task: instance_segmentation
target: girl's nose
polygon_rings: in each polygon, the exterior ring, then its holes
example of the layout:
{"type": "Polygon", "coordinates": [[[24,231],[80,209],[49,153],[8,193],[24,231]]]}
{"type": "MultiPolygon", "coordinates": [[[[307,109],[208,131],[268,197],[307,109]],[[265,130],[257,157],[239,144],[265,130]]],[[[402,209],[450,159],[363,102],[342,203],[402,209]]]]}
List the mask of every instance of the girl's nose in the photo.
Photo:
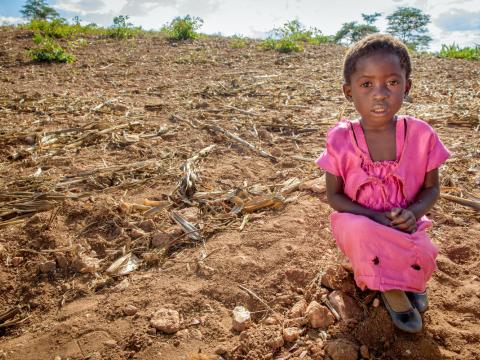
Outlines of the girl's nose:
{"type": "Polygon", "coordinates": [[[388,95],[388,90],[386,86],[380,85],[374,88],[373,97],[376,99],[383,99],[387,97],[388,95]]]}

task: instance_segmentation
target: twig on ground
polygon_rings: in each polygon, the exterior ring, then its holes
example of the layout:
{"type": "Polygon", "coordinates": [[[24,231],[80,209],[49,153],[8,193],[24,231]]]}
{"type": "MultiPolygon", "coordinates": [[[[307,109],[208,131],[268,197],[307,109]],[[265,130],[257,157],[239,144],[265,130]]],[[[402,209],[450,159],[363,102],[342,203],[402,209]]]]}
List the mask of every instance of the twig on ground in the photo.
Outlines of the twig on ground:
{"type": "Polygon", "coordinates": [[[480,210],[480,202],[472,200],[470,200],[462,198],[447,194],[441,194],[440,196],[445,199],[459,204],[465,206],[467,206],[473,208],[477,210],[480,210]]]}
{"type": "Polygon", "coordinates": [[[267,303],[256,294],[252,291],[249,289],[241,285],[238,285],[239,288],[246,292],[253,297],[262,303],[267,309],[273,313],[275,312],[267,303]]]}

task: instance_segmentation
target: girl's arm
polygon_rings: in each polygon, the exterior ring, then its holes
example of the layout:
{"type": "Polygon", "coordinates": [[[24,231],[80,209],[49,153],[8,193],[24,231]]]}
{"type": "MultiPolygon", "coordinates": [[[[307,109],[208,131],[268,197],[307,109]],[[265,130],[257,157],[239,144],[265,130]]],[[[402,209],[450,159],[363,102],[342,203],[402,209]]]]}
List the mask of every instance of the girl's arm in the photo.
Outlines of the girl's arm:
{"type": "Polygon", "coordinates": [[[387,226],[391,226],[391,221],[386,216],[385,212],[380,212],[366,208],[351,200],[343,191],[344,185],[342,177],[338,177],[326,171],[326,191],[328,202],[332,208],[340,212],[346,212],[358,215],[363,215],[377,222],[387,226]]]}
{"type": "Polygon", "coordinates": [[[416,219],[420,218],[428,212],[433,206],[437,200],[440,194],[439,177],[438,169],[434,169],[427,173],[421,190],[415,199],[415,200],[407,209],[414,214],[416,219]]]}
{"type": "Polygon", "coordinates": [[[406,209],[395,208],[387,215],[391,221],[392,226],[399,230],[411,233],[416,230],[416,220],[423,216],[431,209],[438,198],[440,193],[438,169],[434,169],[426,174],[422,188],[415,199],[415,201],[406,209]]]}

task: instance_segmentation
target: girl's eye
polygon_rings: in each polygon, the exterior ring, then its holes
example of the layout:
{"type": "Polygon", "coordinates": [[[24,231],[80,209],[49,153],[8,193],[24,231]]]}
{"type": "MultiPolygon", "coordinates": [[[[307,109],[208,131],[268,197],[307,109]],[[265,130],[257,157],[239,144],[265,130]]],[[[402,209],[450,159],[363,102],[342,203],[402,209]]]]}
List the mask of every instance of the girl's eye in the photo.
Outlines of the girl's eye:
{"type": "Polygon", "coordinates": [[[391,80],[390,82],[389,80],[389,85],[393,85],[392,86],[400,84],[399,83],[399,81],[397,80],[391,80]]]}
{"type": "Polygon", "coordinates": [[[360,85],[360,86],[364,88],[370,87],[371,86],[371,82],[365,82],[360,85]]]}

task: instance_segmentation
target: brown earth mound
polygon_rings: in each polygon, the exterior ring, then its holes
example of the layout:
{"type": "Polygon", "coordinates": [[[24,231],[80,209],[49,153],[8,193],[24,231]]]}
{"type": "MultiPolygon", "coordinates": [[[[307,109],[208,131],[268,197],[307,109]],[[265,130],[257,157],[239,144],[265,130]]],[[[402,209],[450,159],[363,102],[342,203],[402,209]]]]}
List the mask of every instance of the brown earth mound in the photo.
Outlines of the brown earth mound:
{"type": "Polygon", "coordinates": [[[0,359],[358,359],[480,359],[480,230],[478,206],[480,195],[480,147],[479,124],[480,63],[415,55],[411,98],[401,111],[424,119],[433,125],[453,155],[442,170],[442,192],[452,197],[440,199],[430,215],[436,225],[430,234],[440,247],[437,270],[428,286],[432,305],[424,316],[425,327],[421,334],[407,335],[394,328],[376,293],[356,289],[348,267],[331,237],[321,172],[312,162],[322,152],[326,132],[342,115],[355,116],[340,92],[343,46],[308,46],[301,54],[283,54],[260,50],[252,40],[243,48],[232,48],[226,38],[211,38],[176,44],[154,36],[131,40],[87,39],[87,45],[75,48],[76,63],[46,65],[29,62],[25,49],[33,46],[31,34],[5,27],[0,34],[0,175],[0,314],[0,359]],[[236,308],[239,332],[232,329],[232,314],[237,305],[249,310],[250,318],[236,308]],[[469,202],[470,206],[459,205],[456,201],[469,202]]]}

